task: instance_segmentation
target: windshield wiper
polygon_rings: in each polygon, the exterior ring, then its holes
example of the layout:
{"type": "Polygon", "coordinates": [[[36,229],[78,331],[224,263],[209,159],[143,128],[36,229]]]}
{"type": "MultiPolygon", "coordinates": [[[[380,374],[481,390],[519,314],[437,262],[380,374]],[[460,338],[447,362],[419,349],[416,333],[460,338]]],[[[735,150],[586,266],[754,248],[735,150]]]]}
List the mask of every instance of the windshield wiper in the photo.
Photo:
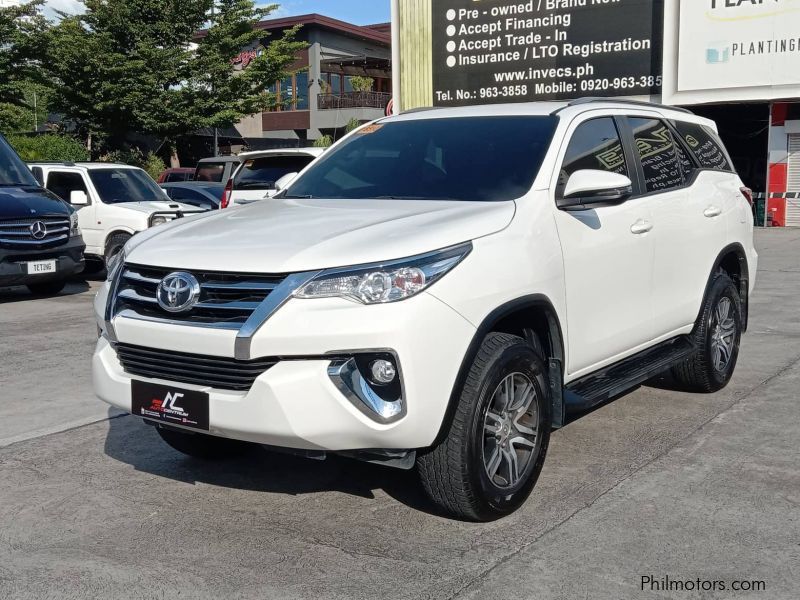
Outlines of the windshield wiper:
{"type": "Polygon", "coordinates": [[[308,194],[310,195],[286,195],[280,196],[280,198],[287,199],[313,199],[316,197],[315,196],[308,194]]]}
{"type": "Polygon", "coordinates": [[[35,184],[27,183],[20,182],[18,183],[0,183],[0,187],[33,187],[34,185],[35,184]]]}

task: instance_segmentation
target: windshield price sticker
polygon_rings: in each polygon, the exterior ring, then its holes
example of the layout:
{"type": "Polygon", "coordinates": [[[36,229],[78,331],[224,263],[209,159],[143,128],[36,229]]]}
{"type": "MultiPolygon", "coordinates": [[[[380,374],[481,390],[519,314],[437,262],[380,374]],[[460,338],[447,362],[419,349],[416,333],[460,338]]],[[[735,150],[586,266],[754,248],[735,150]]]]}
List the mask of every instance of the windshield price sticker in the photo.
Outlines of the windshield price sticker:
{"type": "Polygon", "coordinates": [[[433,0],[433,72],[434,104],[444,106],[577,98],[581,96],[619,96],[656,94],[661,92],[662,78],[663,0],[530,0],[526,2],[495,0],[433,0]]]}

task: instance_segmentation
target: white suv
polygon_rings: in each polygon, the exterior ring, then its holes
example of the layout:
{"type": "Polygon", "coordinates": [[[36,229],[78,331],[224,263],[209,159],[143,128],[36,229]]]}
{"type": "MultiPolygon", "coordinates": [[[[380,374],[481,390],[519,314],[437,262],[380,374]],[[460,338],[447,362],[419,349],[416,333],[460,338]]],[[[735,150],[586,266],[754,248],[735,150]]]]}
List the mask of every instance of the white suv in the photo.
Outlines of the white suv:
{"type": "Polygon", "coordinates": [[[86,245],[85,255],[89,258],[106,262],[116,255],[133,235],[155,225],[162,224],[183,216],[203,212],[197,207],[172,201],[144,170],[127,165],[110,163],[82,163],[61,162],[57,163],[30,163],[30,168],[41,184],[77,209],[79,223],[86,245]]]}
{"type": "Polygon", "coordinates": [[[569,412],[599,404],[669,369],[682,388],[709,393],[726,386],[735,367],[757,263],[748,195],[710,121],[677,109],[637,102],[587,101],[427,110],[390,117],[362,127],[338,143],[272,201],[165,225],[132,239],[95,302],[101,334],[94,358],[94,386],[100,398],[155,425],[166,443],[192,456],[215,457],[236,451],[240,440],[320,454],[335,452],[405,468],[416,466],[428,495],[447,512],[464,519],[489,520],[508,513],[522,504],[539,478],[552,429],[565,425],[569,412]]]}
{"type": "Polygon", "coordinates": [[[282,187],[286,187],[289,182],[323,153],[325,148],[290,148],[248,152],[238,155],[241,162],[231,179],[227,183],[220,208],[251,203],[274,196],[282,187]]]}

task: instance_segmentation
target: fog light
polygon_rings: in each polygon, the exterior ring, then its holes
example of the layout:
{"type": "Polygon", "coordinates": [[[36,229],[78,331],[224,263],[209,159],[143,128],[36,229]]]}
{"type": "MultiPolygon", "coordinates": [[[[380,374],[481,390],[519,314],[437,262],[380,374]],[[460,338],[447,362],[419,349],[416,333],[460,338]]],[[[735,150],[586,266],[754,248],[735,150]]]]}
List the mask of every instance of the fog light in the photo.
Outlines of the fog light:
{"type": "Polygon", "coordinates": [[[370,365],[371,378],[375,384],[387,385],[394,381],[397,373],[394,364],[387,360],[379,359],[372,362],[370,365]]]}

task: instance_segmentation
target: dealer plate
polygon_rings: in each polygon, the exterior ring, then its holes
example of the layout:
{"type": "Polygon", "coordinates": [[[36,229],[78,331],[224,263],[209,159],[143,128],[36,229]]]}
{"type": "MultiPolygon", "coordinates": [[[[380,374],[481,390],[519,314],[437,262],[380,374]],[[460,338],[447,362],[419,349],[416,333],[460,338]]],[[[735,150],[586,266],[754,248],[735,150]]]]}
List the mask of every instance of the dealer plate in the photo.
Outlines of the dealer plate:
{"type": "Polygon", "coordinates": [[[152,421],[207,431],[209,430],[209,397],[207,393],[183,389],[177,387],[132,380],[132,414],[152,421]]]}
{"type": "Polygon", "coordinates": [[[57,272],[57,260],[46,260],[44,261],[37,261],[24,263],[27,265],[27,273],[31,275],[53,273],[57,272]]]}

